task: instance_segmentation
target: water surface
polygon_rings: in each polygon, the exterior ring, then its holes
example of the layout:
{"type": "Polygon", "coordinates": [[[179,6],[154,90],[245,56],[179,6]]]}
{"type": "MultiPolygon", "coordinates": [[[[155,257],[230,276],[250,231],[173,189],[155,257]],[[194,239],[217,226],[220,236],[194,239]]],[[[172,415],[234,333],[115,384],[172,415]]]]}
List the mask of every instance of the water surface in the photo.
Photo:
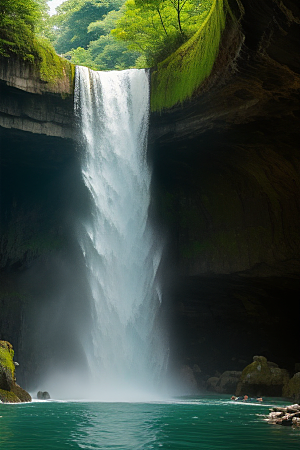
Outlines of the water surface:
{"type": "Polygon", "coordinates": [[[213,396],[158,403],[105,403],[83,402],[35,402],[30,404],[0,405],[0,450],[62,450],[67,449],[138,450],[158,449],[187,450],[254,450],[300,450],[300,430],[271,425],[263,421],[262,415],[267,414],[272,401],[266,401],[262,404],[247,404],[231,402],[227,397],[219,398],[213,396]]]}

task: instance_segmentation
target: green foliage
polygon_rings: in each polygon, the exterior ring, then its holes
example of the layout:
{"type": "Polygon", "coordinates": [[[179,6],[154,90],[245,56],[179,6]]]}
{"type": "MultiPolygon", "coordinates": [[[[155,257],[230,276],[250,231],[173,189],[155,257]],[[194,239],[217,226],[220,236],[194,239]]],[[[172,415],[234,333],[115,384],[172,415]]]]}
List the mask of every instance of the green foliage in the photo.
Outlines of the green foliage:
{"type": "Polygon", "coordinates": [[[63,79],[66,75],[72,85],[74,74],[74,68],[70,63],[70,62],[60,57],[56,54],[48,40],[40,38],[39,41],[35,40],[35,46],[37,57],[37,62],[39,67],[40,75],[41,80],[53,84],[59,79],[63,79]]]}
{"type": "Polygon", "coordinates": [[[49,38],[55,47],[56,51],[63,54],[74,64],[87,66],[95,70],[102,70],[123,69],[134,66],[136,58],[139,56],[139,53],[129,51],[124,43],[114,39],[110,33],[119,19],[122,13],[120,9],[125,0],[66,0],[58,9],[58,13],[45,21],[42,35],[49,38]]]}
{"type": "Polygon", "coordinates": [[[17,56],[36,65],[39,70],[41,80],[51,83],[55,83],[57,79],[63,78],[67,75],[72,83],[73,70],[69,62],[61,59],[56,54],[49,41],[44,38],[36,39],[36,33],[41,27],[45,17],[48,8],[45,0],[0,0],[0,56],[4,57],[17,56]]]}
{"type": "MultiPolygon", "coordinates": [[[[79,47],[86,49],[91,41],[98,39],[100,35],[105,33],[96,26],[89,27],[91,24],[96,23],[100,20],[110,11],[120,7],[123,2],[122,0],[67,0],[57,8],[58,13],[49,19],[53,32],[51,38],[57,52],[63,54],[79,47]]],[[[48,36],[49,38],[49,29],[48,36]]]]}
{"type": "Polygon", "coordinates": [[[0,56],[8,57],[12,54],[20,55],[22,58],[33,61],[35,52],[33,43],[35,26],[42,16],[41,5],[41,1],[35,0],[0,0],[0,56]]]}
{"type": "Polygon", "coordinates": [[[209,75],[213,67],[216,57],[218,53],[221,36],[225,26],[226,16],[230,10],[227,0],[213,0],[211,8],[205,19],[194,36],[185,43],[174,53],[161,63],[159,63],[156,70],[152,73],[151,82],[151,107],[152,111],[160,111],[164,108],[169,108],[191,97],[194,92],[209,75]]]}
{"type": "Polygon", "coordinates": [[[201,2],[198,0],[129,0],[124,4],[123,13],[117,24],[116,29],[112,30],[113,36],[126,43],[129,49],[140,52],[146,62],[146,66],[150,67],[163,60],[179,47],[198,30],[200,23],[209,10],[212,0],[205,0],[201,2]]]}

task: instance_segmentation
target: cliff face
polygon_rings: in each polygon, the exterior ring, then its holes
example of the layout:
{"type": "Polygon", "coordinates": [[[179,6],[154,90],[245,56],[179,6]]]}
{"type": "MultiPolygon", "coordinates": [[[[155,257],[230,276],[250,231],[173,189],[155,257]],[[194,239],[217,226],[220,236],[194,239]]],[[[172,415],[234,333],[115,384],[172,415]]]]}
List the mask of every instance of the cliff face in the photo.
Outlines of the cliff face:
{"type": "Polygon", "coordinates": [[[196,364],[205,371],[232,369],[241,369],[246,361],[251,363],[251,353],[263,354],[287,365],[292,371],[297,354],[295,334],[290,340],[291,345],[288,349],[273,329],[279,327],[284,334],[296,325],[295,317],[299,317],[299,223],[300,218],[299,179],[299,35],[300,11],[296,1],[265,1],[245,0],[239,29],[227,27],[222,44],[223,48],[210,77],[193,99],[180,106],[151,116],[150,139],[154,160],[155,190],[163,221],[169,232],[172,271],[171,278],[174,322],[174,354],[185,363],[196,364]]]}
{"type": "MultiPolygon", "coordinates": [[[[165,263],[166,297],[170,301],[165,303],[173,324],[172,354],[176,360],[193,366],[197,364],[204,373],[213,374],[214,370],[241,369],[257,352],[292,370],[298,356],[297,336],[299,305],[299,230],[300,216],[299,193],[299,103],[300,65],[298,56],[300,13],[297,2],[290,0],[244,0],[239,28],[228,26],[224,33],[221,52],[210,77],[191,101],[150,117],[149,155],[153,163],[153,198],[158,210],[158,219],[167,231],[169,241],[168,258],[165,263]],[[284,343],[283,337],[289,329],[289,344],[284,343]]],[[[41,308],[63,312],[54,319],[62,324],[52,343],[61,348],[60,358],[70,365],[70,350],[77,338],[71,311],[87,317],[86,288],[83,281],[81,291],[72,284],[75,278],[80,280],[83,265],[72,225],[74,217],[84,217],[88,201],[79,171],[75,138],[72,97],[52,92],[23,67],[21,76],[13,75],[19,71],[17,64],[9,75],[2,69],[0,113],[0,136],[2,171],[1,241],[2,257],[0,262],[2,285],[0,300],[0,338],[12,341],[21,364],[20,349],[33,344],[37,336],[31,333],[31,313],[41,308]]],[[[52,359],[51,350],[45,355],[26,356],[32,369],[39,370],[38,357],[52,359]]],[[[48,338],[45,325],[45,346],[48,338]]],[[[232,8],[236,10],[236,3],[232,1],[232,8]]]]}
{"type": "Polygon", "coordinates": [[[231,65],[221,69],[217,67],[211,77],[213,84],[197,98],[183,106],[152,117],[150,139],[155,147],[158,181],[164,186],[163,211],[171,218],[170,222],[177,230],[178,256],[188,274],[215,273],[229,273],[253,269],[258,274],[277,274],[299,272],[299,236],[297,223],[299,219],[299,156],[297,150],[299,143],[299,88],[300,84],[297,33],[297,7],[290,2],[290,9],[274,0],[262,4],[244,1],[245,11],[242,21],[241,49],[231,65]]]}

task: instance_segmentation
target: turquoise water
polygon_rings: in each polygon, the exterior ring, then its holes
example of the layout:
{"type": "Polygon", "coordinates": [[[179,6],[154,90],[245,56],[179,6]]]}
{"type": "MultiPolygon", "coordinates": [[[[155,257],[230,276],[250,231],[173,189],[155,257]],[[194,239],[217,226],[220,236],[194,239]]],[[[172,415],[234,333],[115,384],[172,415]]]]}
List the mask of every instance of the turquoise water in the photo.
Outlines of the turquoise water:
{"type": "Polygon", "coordinates": [[[28,404],[0,404],[0,450],[62,450],[67,449],[140,450],[161,449],[184,450],[219,450],[300,450],[300,430],[271,425],[263,421],[262,414],[266,414],[272,402],[267,401],[263,404],[238,403],[232,402],[227,398],[203,397],[202,398],[182,399],[175,402],[153,403],[104,403],[82,402],[36,402],[28,404]]]}

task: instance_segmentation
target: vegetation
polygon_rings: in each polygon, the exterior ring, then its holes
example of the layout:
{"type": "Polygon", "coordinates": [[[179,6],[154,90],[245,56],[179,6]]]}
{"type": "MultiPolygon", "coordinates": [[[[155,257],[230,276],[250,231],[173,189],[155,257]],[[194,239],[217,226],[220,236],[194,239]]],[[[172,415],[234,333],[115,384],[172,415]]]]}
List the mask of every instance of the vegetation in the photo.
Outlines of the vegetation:
{"type": "Polygon", "coordinates": [[[34,34],[37,23],[41,21],[46,9],[46,0],[0,0],[0,55],[6,57],[12,54],[16,54],[27,60],[33,61],[37,55],[36,43],[34,34]]]}
{"type": "Polygon", "coordinates": [[[226,15],[230,11],[227,0],[214,0],[211,8],[201,26],[194,36],[181,46],[177,51],[162,62],[158,64],[156,71],[152,75],[152,86],[151,107],[152,111],[159,111],[164,108],[168,108],[190,97],[211,72],[214,63],[218,52],[221,36],[225,27],[226,15]]]}
{"type": "Polygon", "coordinates": [[[50,42],[54,45],[56,51],[63,55],[73,63],[90,67],[97,70],[124,69],[134,67],[156,67],[152,77],[152,90],[151,107],[153,111],[159,111],[163,108],[170,107],[190,97],[210,73],[217,55],[222,32],[225,26],[226,15],[230,10],[226,0],[65,0],[57,10],[57,14],[51,17],[47,15],[46,0],[0,0],[0,55],[5,56],[15,54],[38,65],[41,79],[52,83],[68,74],[72,80],[73,73],[71,65],[65,60],[58,57],[53,51],[50,42]]]}
{"type": "Polygon", "coordinates": [[[124,12],[117,24],[116,29],[112,30],[112,35],[119,40],[126,42],[129,49],[140,52],[141,57],[137,64],[144,67],[149,67],[154,65],[163,60],[179,47],[197,31],[199,24],[207,14],[213,1],[209,0],[128,0],[124,6],[124,12]]]}
{"type": "Polygon", "coordinates": [[[14,378],[15,368],[13,361],[14,353],[14,351],[12,347],[11,344],[6,341],[0,341],[0,366],[4,367],[6,371],[10,372],[10,377],[13,381],[14,378]]]}
{"type": "Polygon", "coordinates": [[[162,61],[186,41],[193,36],[211,9],[213,0],[126,0],[67,0],[57,9],[57,13],[45,22],[43,35],[50,39],[58,53],[62,53],[74,63],[84,65],[99,70],[121,69],[135,67],[151,67],[162,61]]]}
{"type": "Polygon", "coordinates": [[[63,78],[67,75],[72,79],[73,73],[72,68],[69,62],[58,57],[48,39],[42,38],[37,38],[37,33],[41,33],[47,16],[47,5],[46,0],[0,0],[0,56],[3,57],[17,56],[24,60],[35,64],[39,71],[41,80],[51,83],[55,83],[57,79],[63,78]]]}

